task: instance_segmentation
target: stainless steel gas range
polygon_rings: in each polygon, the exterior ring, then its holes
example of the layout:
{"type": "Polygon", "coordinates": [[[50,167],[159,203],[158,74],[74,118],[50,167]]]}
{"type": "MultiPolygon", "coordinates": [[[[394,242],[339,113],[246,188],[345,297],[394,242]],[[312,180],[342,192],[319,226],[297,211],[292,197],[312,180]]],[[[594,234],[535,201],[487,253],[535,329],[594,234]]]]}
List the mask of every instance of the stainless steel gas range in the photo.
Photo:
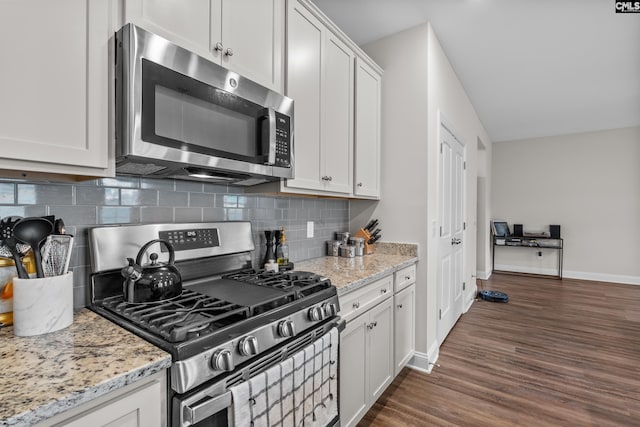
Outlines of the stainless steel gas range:
{"type": "MultiPolygon", "coordinates": [[[[339,332],[344,326],[338,315],[339,308],[336,290],[329,279],[310,272],[287,271],[274,273],[253,269],[251,263],[254,248],[250,222],[212,222],[208,223],[128,225],[92,228],[89,235],[92,275],[90,308],[171,354],[173,362],[169,371],[167,423],[172,426],[281,425],[339,425],[338,404],[338,360],[339,332]],[[124,299],[121,269],[127,265],[127,257],[134,256],[146,243],[158,239],[169,241],[174,250],[175,264],[182,278],[182,293],[175,298],[145,303],[129,303],[124,299]]],[[[158,255],[160,261],[167,259],[166,247],[156,243],[147,252],[152,260],[158,255]]]]}

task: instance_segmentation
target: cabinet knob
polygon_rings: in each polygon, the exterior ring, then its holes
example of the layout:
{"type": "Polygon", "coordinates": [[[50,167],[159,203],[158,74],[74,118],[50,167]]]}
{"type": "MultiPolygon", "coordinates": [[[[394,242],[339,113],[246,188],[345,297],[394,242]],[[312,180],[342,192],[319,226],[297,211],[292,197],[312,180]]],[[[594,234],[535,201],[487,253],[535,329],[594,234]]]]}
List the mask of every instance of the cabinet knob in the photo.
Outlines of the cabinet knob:
{"type": "Polygon", "coordinates": [[[363,183],[362,182],[358,182],[360,183],[357,183],[358,188],[359,187],[363,187],[363,183]]]}
{"type": "Polygon", "coordinates": [[[214,47],[214,50],[217,51],[223,51],[224,47],[222,43],[221,42],[217,42],[214,47]]]}
{"type": "Polygon", "coordinates": [[[352,306],[355,309],[359,308],[360,306],[359,302],[354,302],[352,306]]]}
{"type": "Polygon", "coordinates": [[[400,309],[402,309],[403,305],[402,304],[398,304],[397,307],[400,309]]]}
{"type": "Polygon", "coordinates": [[[225,55],[230,57],[233,56],[233,50],[231,48],[227,48],[225,52],[225,55]]]}
{"type": "Polygon", "coordinates": [[[381,294],[383,294],[387,293],[388,290],[385,288],[383,289],[381,289],[381,294]]]}
{"type": "Polygon", "coordinates": [[[405,280],[410,280],[411,278],[410,274],[409,276],[408,274],[406,277],[405,275],[405,280]]]}

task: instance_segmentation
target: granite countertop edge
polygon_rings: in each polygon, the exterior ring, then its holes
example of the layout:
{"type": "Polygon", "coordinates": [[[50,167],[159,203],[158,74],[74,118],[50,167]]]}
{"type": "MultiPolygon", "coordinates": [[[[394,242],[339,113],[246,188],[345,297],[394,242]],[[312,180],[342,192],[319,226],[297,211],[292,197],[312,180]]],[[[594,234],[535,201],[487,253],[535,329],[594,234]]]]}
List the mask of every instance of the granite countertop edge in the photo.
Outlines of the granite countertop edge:
{"type": "Polygon", "coordinates": [[[352,282],[347,285],[338,288],[338,295],[342,296],[368,285],[377,280],[385,277],[413,264],[418,262],[418,257],[413,257],[407,259],[396,265],[374,273],[367,277],[352,282]]]}
{"type": "Polygon", "coordinates": [[[129,385],[170,367],[172,362],[171,355],[156,347],[88,309],[82,309],[74,314],[74,321],[71,326],[56,332],[32,337],[15,337],[11,326],[2,329],[0,336],[6,345],[2,350],[2,366],[6,376],[0,380],[0,390],[6,393],[4,410],[0,410],[0,426],[32,426],[129,385]],[[125,362],[122,358],[129,356],[125,349],[129,345],[138,356],[125,362]]]}
{"type": "Polygon", "coordinates": [[[171,366],[171,357],[167,354],[167,358],[148,365],[144,366],[100,384],[72,393],[66,397],[56,401],[45,404],[37,408],[15,416],[0,422],[0,426],[31,426],[89,402],[95,399],[143,379],[171,366]]]}

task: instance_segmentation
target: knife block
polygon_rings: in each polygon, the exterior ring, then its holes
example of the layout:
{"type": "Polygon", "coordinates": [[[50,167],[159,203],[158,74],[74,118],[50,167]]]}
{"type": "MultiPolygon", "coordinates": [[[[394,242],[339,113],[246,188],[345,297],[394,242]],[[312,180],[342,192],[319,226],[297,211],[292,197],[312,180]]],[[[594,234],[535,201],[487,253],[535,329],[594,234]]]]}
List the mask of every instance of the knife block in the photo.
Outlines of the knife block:
{"type": "Polygon", "coordinates": [[[373,244],[368,244],[370,237],[371,239],[371,234],[365,230],[366,229],[360,228],[354,235],[354,237],[359,237],[364,238],[364,254],[366,255],[370,255],[375,253],[375,248],[373,244]]]}

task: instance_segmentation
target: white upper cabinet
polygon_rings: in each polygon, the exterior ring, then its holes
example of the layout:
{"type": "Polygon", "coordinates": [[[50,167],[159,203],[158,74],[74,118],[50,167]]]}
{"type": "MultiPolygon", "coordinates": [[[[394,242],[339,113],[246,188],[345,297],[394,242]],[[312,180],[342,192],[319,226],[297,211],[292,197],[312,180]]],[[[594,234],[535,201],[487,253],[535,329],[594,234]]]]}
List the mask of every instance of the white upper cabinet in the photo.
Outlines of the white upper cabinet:
{"type": "Polygon", "coordinates": [[[381,149],[380,145],[381,83],[382,77],[380,73],[375,70],[359,57],[356,61],[355,124],[355,155],[354,196],[359,197],[376,199],[380,197],[380,157],[381,149]]]}
{"type": "Polygon", "coordinates": [[[125,22],[132,22],[181,46],[278,92],[282,92],[283,82],[284,20],[284,0],[187,0],[125,0],[125,22]]]}
{"type": "Polygon", "coordinates": [[[351,195],[353,186],[353,130],[354,52],[328,29],[301,1],[290,1],[288,12],[287,53],[287,95],[294,100],[294,120],[295,178],[287,181],[285,191],[290,190],[303,193],[312,190],[312,194],[324,194],[351,195]]]}
{"type": "Polygon", "coordinates": [[[61,174],[77,176],[114,176],[114,161],[109,156],[109,120],[110,108],[109,85],[110,69],[108,50],[114,27],[112,2],[103,0],[34,0],[28,1],[13,0],[0,2],[0,55],[2,62],[0,69],[0,135],[2,175],[23,174],[28,177],[32,172],[61,174]],[[25,31],[26,22],[29,28],[25,31]]]}

